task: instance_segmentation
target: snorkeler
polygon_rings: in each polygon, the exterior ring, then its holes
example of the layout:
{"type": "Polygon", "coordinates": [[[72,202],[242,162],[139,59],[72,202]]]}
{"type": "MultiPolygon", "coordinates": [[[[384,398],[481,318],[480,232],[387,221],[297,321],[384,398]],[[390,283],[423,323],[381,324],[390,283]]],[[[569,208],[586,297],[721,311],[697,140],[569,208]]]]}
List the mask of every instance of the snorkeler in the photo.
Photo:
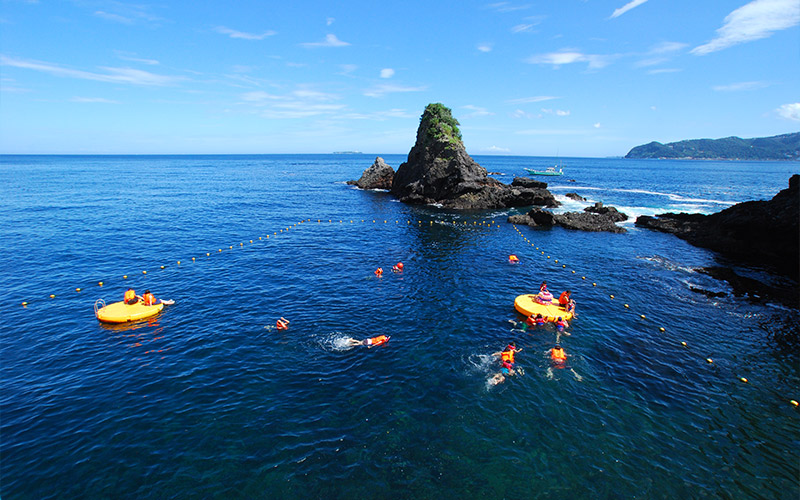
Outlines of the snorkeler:
{"type": "Polygon", "coordinates": [[[362,340],[353,339],[348,337],[347,342],[349,346],[366,346],[369,348],[380,345],[385,344],[392,337],[384,335],[380,335],[375,337],[362,340]]]}
{"type": "Polygon", "coordinates": [[[283,317],[282,317],[276,321],[276,328],[279,330],[287,330],[289,326],[289,320],[288,320],[283,317]]]}

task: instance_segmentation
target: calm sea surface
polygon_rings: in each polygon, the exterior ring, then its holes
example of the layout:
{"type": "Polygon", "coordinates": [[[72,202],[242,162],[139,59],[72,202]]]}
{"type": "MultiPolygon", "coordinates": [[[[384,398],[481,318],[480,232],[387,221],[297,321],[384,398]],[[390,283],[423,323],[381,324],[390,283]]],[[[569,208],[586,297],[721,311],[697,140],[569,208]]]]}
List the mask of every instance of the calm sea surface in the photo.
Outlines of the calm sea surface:
{"type": "MultiPolygon", "coordinates": [[[[776,336],[798,325],[796,311],[734,297],[707,298],[689,287],[729,293],[728,287],[694,270],[725,262],[672,236],[635,228],[631,218],[626,234],[541,230],[505,223],[510,211],[455,212],[398,203],[385,192],[356,190],[342,182],[359,177],[374,155],[273,155],[265,156],[0,156],[0,304],[4,313],[0,351],[0,495],[4,499],[93,498],[787,498],[800,497],[800,412],[788,401],[800,399],[798,356],[774,341],[776,336]],[[528,331],[515,329],[514,297],[537,290],[542,279],[556,292],[571,289],[579,315],[561,335],[549,326],[528,331]],[[128,286],[176,301],[153,320],[116,327],[100,324],[93,315],[94,300],[119,301],[128,286]],[[493,387],[486,382],[499,368],[492,355],[512,339],[524,348],[516,358],[521,374],[493,387]],[[555,370],[549,379],[547,353],[559,336],[574,371],[555,370]],[[389,343],[379,348],[347,348],[345,338],[360,338],[391,334],[389,343]],[[292,321],[287,332],[272,328],[281,315],[292,321]],[[396,262],[404,262],[403,273],[389,272],[396,262]],[[512,252],[521,258],[518,266],[507,263],[512,252]]],[[[563,177],[546,179],[566,210],[579,210],[599,200],[632,216],[679,211],[713,213],[741,201],[772,198],[800,168],[797,163],[658,161],[566,158],[563,177]],[[565,199],[569,191],[588,198],[586,203],[565,199]]],[[[475,159],[505,182],[531,168],[552,166],[553,158],[487,157],[475,159]]],[[[395,169],[405,156],[385,155],[395,169]]]]}

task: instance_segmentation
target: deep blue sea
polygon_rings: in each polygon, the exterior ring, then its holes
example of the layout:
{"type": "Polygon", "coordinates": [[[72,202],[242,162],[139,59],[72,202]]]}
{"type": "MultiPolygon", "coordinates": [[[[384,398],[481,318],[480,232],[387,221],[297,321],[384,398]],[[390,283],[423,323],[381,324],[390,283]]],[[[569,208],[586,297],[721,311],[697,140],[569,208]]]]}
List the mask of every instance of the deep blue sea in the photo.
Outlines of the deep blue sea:
{"type": "MultiPolygon", "coordinates": [[[[631,215],[625,235],[511,226],[507,210],[462,212],[398,203],[386,192],[359,190],[345,184],[371,165],[376,155],[268,155],[264,156],[0,156],[0,304],[4,313],[0,354],[0,495],[3,499],[100,498],[164,499],[205,498],[437,499],[796,498],[800,497],[800,413],[790,400],[800,400],[799,355],[774,340],[798,324],[796,311],[731,295],[728,286],[695,270],[726,262],[673,236],[633,227],[634,216],[674,211],[713,213],[741,201],[772,198],[800,168],[797,162],[642,161],[617,159],[562,158],[565,176],[545,179],[568,211],[601,201],[631,215]],[[536,291],[544,279],[555,293],[570,288],[579,314],[563,334],[550,325],[525,331],[515,327],[514,297],[536,291]],[[154,319],[121,326],[100,325],[92,312],[95,300],[119,301],[129,286],[175,302],[154,319]],[[486,382],[500,369],[492,354],[516,340],[519,374],[494,387],[486,382]],[[559,337],[573,370],[550,370],[547,352],[559,337]],[[392,336],[384,346],[349,348],[345,338],[363,339],[381,334],[392,336]],[[728,294],[714,299],[691,291],[690,286],[728,294]],[[292,322],[285,332],[273,328],[281,315],[292,322]],[[568,191],[588,198],[586,203],[566,199],[568,191]],[[404,262],[402,274],[389,271],[396,262],[404,262]],[[519,255],[520,264],[508,264],[509,254],[519,255]]],[[[503,181],[555,163],[555,158],[476,156],[476,160],[503,181]]],[[[385,161],[397,169],[404,155],[384,155],[385,161]]]]}

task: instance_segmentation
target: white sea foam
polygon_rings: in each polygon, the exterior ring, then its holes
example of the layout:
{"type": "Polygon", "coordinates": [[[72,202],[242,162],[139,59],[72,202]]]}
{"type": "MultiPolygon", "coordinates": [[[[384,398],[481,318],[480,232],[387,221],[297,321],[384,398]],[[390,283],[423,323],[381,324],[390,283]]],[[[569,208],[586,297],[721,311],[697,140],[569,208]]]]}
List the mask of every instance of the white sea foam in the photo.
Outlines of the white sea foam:
{"type": "Polygon", "coordinates": [[[553,186],[548,188],[551,191],[555,190],[584,191],[601,191],[627,193],[642,194],[665,197],[673,201],[681,203],[690,203],[711,204],[725,206],[733,206],[736,202],[711,199],[687,197],[676,193],[668,193],[639,189],[606,188],[586,186],[553,186]]]}

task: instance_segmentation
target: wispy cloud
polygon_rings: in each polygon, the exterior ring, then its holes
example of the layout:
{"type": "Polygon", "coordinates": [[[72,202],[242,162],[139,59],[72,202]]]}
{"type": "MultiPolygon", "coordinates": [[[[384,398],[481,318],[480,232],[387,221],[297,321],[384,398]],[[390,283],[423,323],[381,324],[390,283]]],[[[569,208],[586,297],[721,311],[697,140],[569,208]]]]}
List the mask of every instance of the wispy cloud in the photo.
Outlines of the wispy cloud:
{"type": "Polygon", "coordinates": [[[519,24],[512,27],[511,30],[512,34],[513,33],[531,32],[535,25],[533,24],[519,24]]]}
{"type": "Polygon", "coordinates": [[[485,148],[480,149],[481,152],[496,153],[509,153],[511,149],[507,148],[504,148],[493,145],[492,146],[485,148]]]}
{"type": "Polygon", "coordinates": [[[275,31],[269,30],[259,34],[249,33],[236,30],[228,28],[224,26],[218,26],[213,29],[218,33],[229,36],[231,38],[237,39],[254,40],[262,40],[273,35],[277,34],[275,31]]]}
{"type": "Polygon", "coordinates": [[[796,0],[755,0],[735,10],[725,17],[723,26],[716,30],[717,36],[709,42],[690,50],[693,55],[704,55],[728,48],[735,45],[768,37],[774,32],[790,28],[800,23],[800,3],[796,0]]]}
{"type": "Polygon", "coordinates": [[[330,26],[331,25],[335,22],[335,18],[329,17],[327,18],[326,19],[326,26],[330,26]]]}
{"type": "Polygon", "coordinates": [[[529,4],[513,4],[509,2],[498,2],[487,5],[487,8],[494,10],[501,13],[505,13],[523,10],[529,9],[532,6],[529,4]]]}
{"type": "Polygon", "coordinates": [[[128,25],[132,25],[142,23],[156,23],[163,22],[164,19],[151,13],[151,6],[143,4],[130,4],[119,2],[109,2],[105,4],[106,10],[98,10],[93,13],[96,17],[110,21],[128,25]]]}
{"type": "Polygon", "coordinates": [[[380,77],[386,79],[390,78],[394,76],[395,72],[393,69],[389,68],[385,68],[380,70],[380,77]]]}
{"type": "Polygon", "coordinates": [[[318,42],[312,42],[302,43],[301,45],[305,47],[313,48],[320,47],[342,47],[351,45],[350,43],[339,40],[334,34],[327,34],[324,41],[318,42]]]}
{"type": "Polygon", "coordinates": [[[257,109],[260,116],[273,119],[295,119],[337,114],[347,107],[346,105],[334,102],[339,100],[339,96],[303,87],[301,87],[282,95],[276,95],[261,91],[246,92],[240,95],[241,101],[248,106],[257,109]]]}
{"type": "Polygon", "coordinates": [[[388,94],[396,93],[417,92],[423,91],[428,88],[424,86],[413,87],[388,84],[382,84],[365,91],[363,95],[370,97],[382,97],[388,94]]]}
{"type": "Polygon", "coordinates": [[[469,118],[483,116],[489,116],[495,114],[484,108],[472,105],[465,105],[460,108],[470,111],[461,118],[469,118]]]}
{"type": "Polygon", "coordinates": [[[658,74],[663,74],[680,72],[683,70],[676,68],[661,68],[657,69],[654,69],[647,72],[647,74],[655,75],[658,74]]]}
{"type": "Polygon", "coordinates": [[[519,104],[534,103],[546,101],[551,100],[557,99],[560,97],[552,96],[533,96],[531,97],[519,98],[505,101],[509,104],[519,104]]]}
{"type": "Polygon", "coordinates": [[[478,51],[485,53],[491,52],[493,47],[492,44],[488,43],[481,43],[476,47],[478,51]]]}
{"type": "Polygon", "coordinates": [[[620,16],[634,8],[643,4],[648,0],[633,0],[628,3],[622,7],[615,10],[609,18],[615,18],[620,16]]]}
{"type": "Polygon", "coordinates": [[[800,103],[791,103],[789,104],[785,104],[781,106],[776,110],[779,116],[786,119],[794,121],[800,121],[800,103]]]}
{"type": "Polygon", "coordinates": [[[588,63],[589,69],[599,69],[608,65],[616,56],[586,54],[570,49],[565,49],[556,52],[532,56],[525,61],[531,64],[546,64],[551,65],[557,68],[563,65],[583,62],[588,63]]]}
{"type": "Polygon", "coordinates": [[[85,103],[95,103],[114,104],[118,104],[118,101],[116,101],[104,98],[94,97],[73,97],[70,102],[85,103]]]}
{"type": "Polygon", "coordinates": [[[18,59],[0,55],[0,65],[9,66],[43,72],[56,76],[113,83],[122,83],[147,86],[164,86],[174,84],[183,79],[178,77],[162,75],[131,68],[123,68],[103,67],[104,73],[93,72],[68,68],[54,64],[40,61],[18,59]]]}
{"type": "Polygon", "coordinates": [[[540,109],[543,113],[557,116],[562,117],[568,116],[570,115],[570,111],[566,110],[556,110],[544,108],[540,109]]]}
{"type": "Polygon", "coordinates": [[[729,92],[746,91],[755,90],[767,87],[769,85],[765,82],[757,81],[752,81],[750,82],[741,82],[725,85],[720,85],[712,87],[713,91],[729,92]]]}
{"type": "Polygon", "coordinates": [[[157,60],[136,57],[132,55],[119,52],[118,51],[117,56],[119,59],[149,65],[158,65],[161,63],[157,60]]]}
{"type": "Polygon", "coordinates": [[[679,52],[688,47],[689,44],[677,42],[662,42],[652,47],[643,55],[644,59],[636,63],[636,66],[643,67],[653,66],[667,62],[679,52]]]}

